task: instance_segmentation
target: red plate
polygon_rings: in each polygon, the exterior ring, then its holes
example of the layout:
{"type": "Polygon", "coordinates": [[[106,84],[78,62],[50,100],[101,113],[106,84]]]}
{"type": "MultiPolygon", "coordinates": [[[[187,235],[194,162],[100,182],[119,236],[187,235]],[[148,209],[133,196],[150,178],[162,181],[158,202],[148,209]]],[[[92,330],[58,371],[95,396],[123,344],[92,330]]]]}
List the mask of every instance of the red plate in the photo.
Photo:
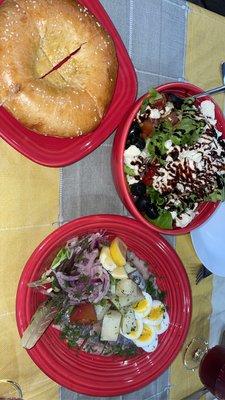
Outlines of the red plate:
{"type": "MultiPolygon", "coordinates": [[[[89,0],[81,0],[80,3],[88,8],[90,12],[94,14],[111,36],[113,38],[116,48],[119,66],[117,81],[113,98],[108,110],[99,127],[91,133],[77,138],[67,139],[42,136],[25,128],[2,107],[0,107],[0,136],[13,147],[28,158],[38,163],[46,166],[55,167],[65,166],[78,161],[94,150],[106,140],[114,130],[136,97],[137,84],[136,75],[132,64],[125,47],[118,33],[104,9],[98,0],[93,1],[89,0]]],[[[4,0],[0,0],[0,5],[3,1],[4,0]]]]}
{"type": "Polygon", "coordinates": [[[77,219],[59,228],[45,239],[37,248],[31,256],[24,268],[18,287],[16,303],[16,313],[18,329],[21,335],[26,328],[39,303],[43,298],[27,286],[28,282],[38,279],[44,269],[48,267],[59,248],[68,240],[75,236],[105,229],[109,234],[121,237],[136,254],[150,263],[152,272],[156,275],[159,287],[167,292],[166,302],[171,322],[169,329],[159,337],[159,344],[157,350],[153,353],[143,353],[133,358],[126,360],[120,357],[114,356],[106,357],[89,355],[82,351],[78,352],[68,348],[64,342],[60,340],[58,331],[50,326],[36,345],[28,353],[33,360],[43,372],[60,385],[74,391],[93,396],[115,396],[134,391],[146,385],[157,378],[171,363],[178,353],[186,337],[190,322],[191,312],[191,293],[188,278],[181,262],[173,248],[158,234],[150,231],[140,223],[130,218],[113,215],[96,215],[77,219]]]}
{"type": "MultiPolygon", "coordinates": [[[[115,186],[118,194],[125,206],[134,217],[145,225],[149,230],[153,230],[163,234],[176,235],[185,234],[196,228],[206,221],[216,209],[219,203],[208,202],[201,204],[198,208],[198,213],[192,221],[185,228],[164,229],[150,223],[137,209],[128,189],[128,186],[124,172],[124,149],[131,124],[136,115],[139,110],[143,100],[147,95],[147,93],[135,102],[127,113],[117,130],[114,141],[111,160],[112,172],[115,186]]],[[[202,89],[192,84],[185,82],[175,82],[162,85],[156,88],[159,92],[172,92],[175,94],[186,97],[202,92],[202,89]]],[[[222,132],[222,137],[225,138],[225,120],[222,111],[213,98],[206,96],[200,100],[204,100],[207,99],[212,101],[215,105],[215,112],[217,121],[216,128],[222,132]]]]}

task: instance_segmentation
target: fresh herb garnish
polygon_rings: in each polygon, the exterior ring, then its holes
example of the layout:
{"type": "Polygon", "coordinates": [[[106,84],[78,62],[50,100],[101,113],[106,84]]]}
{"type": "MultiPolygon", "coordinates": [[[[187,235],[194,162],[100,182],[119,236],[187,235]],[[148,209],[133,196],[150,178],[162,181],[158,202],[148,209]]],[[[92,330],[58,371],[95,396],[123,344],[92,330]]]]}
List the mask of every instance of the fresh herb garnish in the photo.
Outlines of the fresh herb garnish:
{"type": "Polygon", "coordinates": [[[153,280],[155,278],[151,278],[151,277],[147,280],[146,285],[146,292],[152,296],[153,298],[162,302],[164,302],[166,294],[164,291],[162,291],[156,287],[153,280]]]}
{"type": "Polygon", "coordinates": [[[90,277],[84,274],[81,274],[79,278],[80,283],[81,282],[85,282],[84,283],[89,281],[90,278],[88,278],[90,277]]]}
{"type": "Polygon", "coordinates": [[[123,346],[119,344],[115,345],[112,346],[112,350],[113,354],[115,354],[121,356],[126,356],[130,357],[136,355],[136,354],[138,350],[136,346],[131,343],[128,348],[128,346],[123,346]]]}
{"type": "Polygon", "coordinates": [[[83,329],[85,328],[81,325],[77,325],[73,326],[68,324],[64,326],[62,331],[61,334],[61,338],[67,341],[69,347],[74,347],[78,346],[78,340],[82,339],[86,339],[89,337],[89,333],[87,329],[83,329]]]}
{"type": "Polygon", "coordinates": [[[59,311],[55,317],[54,322],[56,325],[61,325],[59,324],[63,321],[64,313],[65,315],[65,310],[63,309],[59,311]]]}
{"type": "Polygon", "coordinates": [[[104,298],[98,303],[98,304],[103,307],[104,307],[108,304],[108,300],[104,298]]]}

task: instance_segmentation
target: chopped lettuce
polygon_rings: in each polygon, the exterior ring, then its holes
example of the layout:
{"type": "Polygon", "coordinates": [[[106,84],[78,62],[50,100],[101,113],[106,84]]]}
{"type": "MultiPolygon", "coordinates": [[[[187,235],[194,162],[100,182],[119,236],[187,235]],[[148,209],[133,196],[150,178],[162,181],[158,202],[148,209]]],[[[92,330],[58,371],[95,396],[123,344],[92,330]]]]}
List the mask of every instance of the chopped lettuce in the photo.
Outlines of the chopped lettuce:
{"type": "Polygon", "coordinates": [[[225,201],[225,187],[222,189],[218,189],[213,192],[214,193],[209,194],[207,198],[205,199],[208,201],[216,202],[219,201],[225,201]]]}
{"type": "Polygon", "coordinates": [[[149,88],[149,102],[150,104],[154,104],[157,100],[161,100],[162,98],[162,94],[158,92],[155,88],[151,88],[150,90],[149,88]]]}
{"type": "Polygon", "coordinates": [[[172,229],[172,222],[173,222],[171,213],[168,211],[163,211],[159,216],[158,218],[154,219],[155,220],[148,218],[150,217],[145,216],[151,223],[163,229],[172,229]]]}
{"type": "Polygon", "coordinates": [[[174,145],[184,146],[185,144],[190,145],[194,144],[198,140],[202,133],[204,128],[202,125],[199,125],[199,121],[197,121],[189,116],[182,118],[182,120],[173,126],[171,122],[167,120],[162,121],[155,129],[155,131],[149,142],[147,146],[148,152],[151,158],[156,157],[161,164],[164,164],[164,160],[168,150],[164,144],[170,139],[174,145]]]}
{"type": "Polygon", "coordinates": [[[70,253],[69,249],[65,248],[62,248],[58,253],[54,259],[51,266],[51,269],[55,269],[65,260],[69,258],[70,254],[70,253]]]}
{"type": "Polygon", "coordinates": [[[181,146],[187,144],[187,145],[191,145],[195,143],[199,138],[202,133],[203,129],[203,128],[200,124],[199,126],[199,122],[194,119],[189,117],[184,117],[176,126],[176,130],[183,133],[180,136],[180,144],[181,146]]]}
{"type": "Polygon", "coordinates": [[[135,176],[135,172],[134,169],[130,168],[129,166],[125,165],[124,168],[124,173],[127,175],[131,176],[135,176]]]}
{"type": "Polygon", "coordinates": [[[219,201],[225,201],[225,173],[224,175],[220,175],[221,182],[223,186],[220,190],[220,188],[215,189],[214,192],[210,193],[205,200],[208,201],[216,202],[219,201]]]}
{"type": "Polygon", "coordinates": [[[186,134],[191,132],[196,126],[196,122],[194,119],[187,117],[183,118],[182,119],[176,126],[176,129],[179,130],[184,130],[186,134]]]}
{"type": "Polygon", "coordinates": [[[152,159],[156,157],[159,160],[160,164],[164,162],[162,157],[166,154],[168,150],[165,146],[166,141],[171,139],[173,143],[172,137],[173,135],[172,124],[168,121],[164,121],[156,128],[154,133],[150,140],[149,141],[147,148],[149,154],[152,159]]]}
{"type": "Polygon", "coordinates": [[[161,94],[155,90],[157,89],[151,88],[149,91],[149,97],[146,98],[143,102],[141,108],[141,113],[144,113],[148,105],[154,105],[154,103],[158,100],[162,99],[162,94],[161,94]]]}
{"type": "Polygon", "coordinates": [[[154,189],[154,187],[150,186],[148,186],[146,190],[147,194],[151,201],[153,203],[159,206],[162,206],[164,203],[164,198],[159,192],[154,189]]]}

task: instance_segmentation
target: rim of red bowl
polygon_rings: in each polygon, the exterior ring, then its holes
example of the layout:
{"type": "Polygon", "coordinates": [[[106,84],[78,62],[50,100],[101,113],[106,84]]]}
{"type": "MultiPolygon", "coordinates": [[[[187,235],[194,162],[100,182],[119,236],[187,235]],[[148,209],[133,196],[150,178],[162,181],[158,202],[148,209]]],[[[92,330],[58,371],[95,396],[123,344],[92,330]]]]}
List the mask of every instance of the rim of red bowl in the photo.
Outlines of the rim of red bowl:
{"type": "MultiPolygon", "coordinates": [[[[112,396],[123,394],[139,389],[158,377],[170,365],[177,355],[181,348],[186,338],[190,324],[192,311],[192,300],[190,284],[184,267],[176,252],[168,242],[155,232],[149,233],[145,226],[139,222],[125,216],[104,214],[81,217],[74,220],[58,228],[44,239],[36,248],[28,260],[22,272],[18,286],[16,300],[16,315],[17,325],[20,336],[27,326],[32,316],[32,304],[31,299],[34,295],[27,286],[27,282],[35,278],[38,271],[42,268],[43,264],[47,267],[45,262],[49,261],[49,257],[56,248],[74,235],[99,230],[99,225],[107,230],[118,231],[126,236],[127,234],[119,231],[129,232],[131,242],[135,232],[139,231],[143,240],[148,237],[151,243],[157,243],[157,248],[169,258],[177,271],[176,276],[176,285],[180,280],[179,287],[179,296],[182,296],[182,307],[180,308],[180,302],[174,300],[176,291],[172,290],[170,301],[175,302],[173,315],[179,315],[179,324],[182,319],[182,329],[178,329],[177,334],[173,341],[169,341],[171,347],[169,353],[165,354],[165,358],[160,358],[160,364],[164,359],[164,364],[157,368],[157,363],[154,362],[155,370],[149,379],[145,365],[147,365],[149,360],[149,356],[145,355],[146,359],[126,360],[126,367],[122,368],[123,375],[129,376],[129,372],[134,370],[132,366],[137,361],[143,373],[144,378],[135,382],[135,374],[132,372],[132,380],[126,379],[126,386],[119,382],[119,371],[117,375],[118,384],[114,389],[107,379],[102,379],[102,388],[96,385],[84,387],[79,380],[79,370],[71,383],[71,372],[66,379],[65,370],[65,366],[60,365],[60,358],[53,367],[44,344],[45,340],[43,336],[34,348],[27,351],[30,356],[39,368],[52,379],[61,385],[71,390],[90,395],[99,396],[107,395],[112,396]]],[[[91,365],[96,362],[96,366],[98,370],[105,365],[109,368],[109,364],[112,363],[114,374],[117,365],[121,371],[122,365],[120,360],[115,362],[113,356],[102,361],[102,356],[96,356],[91,365]]],[[[154,266],[153,271],[156,272],[157,267],[155,258],[158,251],[154,250],[154,266]]],[[[169,269],[167,278],[171,281],[173,273],[169,269]]],[[[53,334],[49,334],[47,338],[47,346],[49,342],[49,338],[53,334]]],[[[169,347],[162,338],[163,346],[169,347]]],[[[85,373],[86,380],[88,378],[88,369],[85,373]]],[[[35,303],[41,302],[36,298],[35,303]]],[[[87,364],[89,359],[85,359],[87,364]]],[[[96,374],[100,373],[96,369],[96,374]]],[[[164,270],[167,270],[164,264],[164,270]]],[[[157,277],[163,280],[164,278],[157,277]]],[[[54,328],[48,328],[54,330],[54,328]]]]}
{"type": "MultiPolygon", "coordinates": [[[[137,209],[131,195],[128,190],[128,186],[126,180],[124,172],[123,157],[125,145],[131,123],[140,108],[142,102],[148,94],[146,93],[141,97],[132,105],[127,113],[118,127],[114,140],[112,155],[112,172],[116,189],[124,204],[135,218],[141,222],[150,229],[163,234],[176,235],[189,233],[191,230],[195,229],[207,220],[214,212],[218,206],[219,203],[207,202],[199,206],[199,213],[185,228],[164,229],[152,224],[142,216],[142,215],[137,209]]],[[[166,92],[171,91],[178,94],[182,94],[188,96],[202,92],[204,90],[199,87],[187,82],[173,82],[161,85],[155,88],[161,92],[166,92]]],[[[222,111],[215,101],[211,96],[204,96],[201,100],[210,100],[216,105],[216,111],[217,125],[222,132],[223,139],[225,136],[225,120],[222,111]]]]}

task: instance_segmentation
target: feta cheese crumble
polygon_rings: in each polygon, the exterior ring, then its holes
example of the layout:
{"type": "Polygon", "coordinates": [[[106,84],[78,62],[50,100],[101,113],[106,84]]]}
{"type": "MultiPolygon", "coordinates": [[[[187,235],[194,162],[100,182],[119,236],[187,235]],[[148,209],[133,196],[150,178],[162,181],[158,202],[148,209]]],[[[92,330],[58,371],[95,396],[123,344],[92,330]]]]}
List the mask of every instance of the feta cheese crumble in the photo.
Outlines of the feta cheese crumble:
{"type": "Polygon", "coordinates": [[[217,121],[215,118],[215,105],[212,101],[208,100],[204,100],[206,101],[202,101],[200,106],[200,110],[202,114],[211,125],[215,126],[217,122],[217,121]]]}
{"type": "Polygon", "coordinates": [[[129,148],[124,151],[124,162],[128,167],[133,168],[133,165],[130,163],[134,162],[141,153],[141,150],[134,145],[131,145],[129,148]]]}

